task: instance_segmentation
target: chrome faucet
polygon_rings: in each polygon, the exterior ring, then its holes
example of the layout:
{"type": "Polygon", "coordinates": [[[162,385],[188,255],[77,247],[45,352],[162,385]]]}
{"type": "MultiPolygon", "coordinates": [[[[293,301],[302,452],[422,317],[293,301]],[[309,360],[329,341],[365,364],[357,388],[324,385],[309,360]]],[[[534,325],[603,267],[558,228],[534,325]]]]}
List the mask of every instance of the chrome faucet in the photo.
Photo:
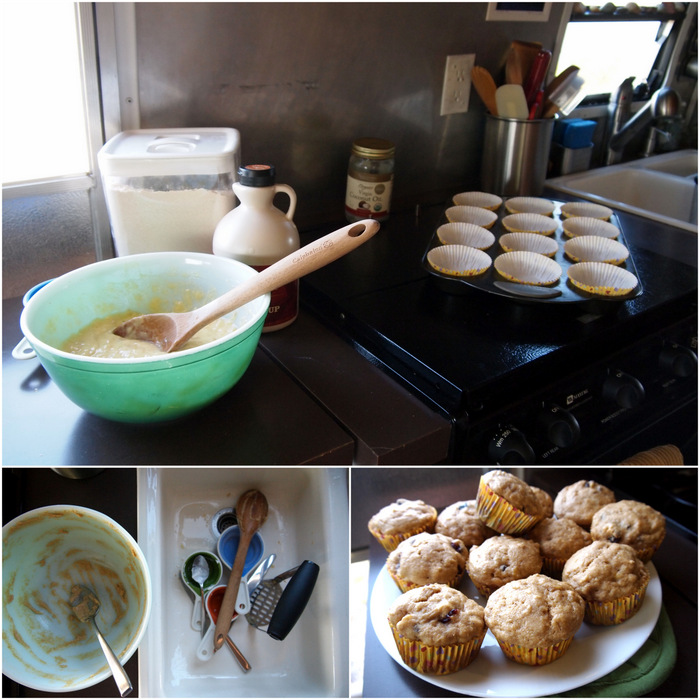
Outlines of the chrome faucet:
{"type": "Polygon", "coordinates": [[[656,91],[645,105],[630,119],[632,95],[632,86],[633,78],[627,78],[620,86],[609,103],[610,122],[608,148],[606,161],[607,165],[619,162],[622,156],[622,151],[627,143],[643,129],[651,126],[651,133],[646,141],[643,156],[649,156],[653,151],[656,134],[661,131],[657,125],[658,119],[675,116],[679,111],[680,99],[677,92],[669,87],[663,87],[656,91]]]}

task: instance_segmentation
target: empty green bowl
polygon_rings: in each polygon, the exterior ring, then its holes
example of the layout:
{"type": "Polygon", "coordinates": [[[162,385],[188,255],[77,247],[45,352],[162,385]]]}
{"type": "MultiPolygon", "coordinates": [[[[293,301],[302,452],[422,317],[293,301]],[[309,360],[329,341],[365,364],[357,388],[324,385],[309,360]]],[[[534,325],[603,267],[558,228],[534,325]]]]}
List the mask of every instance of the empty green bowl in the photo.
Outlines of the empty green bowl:
{"type": "Polygon", "coordinates": [[[181,417],[202,408],[228,392],[246,371],[256,349],[270,302],[270,294],[261,296],[228,315],[236,325],[236,330],[214,341],[192,349],[146,358],[111,359],[76,355],[59,349],[67,339],[95,320],[127,310],[143,313],[174,310],[183,298],[197,299],[198,307],[258,273],[251,267],[230,259],[201,253],[179,252],[158,252],[114,258],[82,267],[55,279],[31,297],[19,318],[21,329],[49,376],[69,399],[88,412],[111,420],[134,423],[161,422],[181,417]]]}

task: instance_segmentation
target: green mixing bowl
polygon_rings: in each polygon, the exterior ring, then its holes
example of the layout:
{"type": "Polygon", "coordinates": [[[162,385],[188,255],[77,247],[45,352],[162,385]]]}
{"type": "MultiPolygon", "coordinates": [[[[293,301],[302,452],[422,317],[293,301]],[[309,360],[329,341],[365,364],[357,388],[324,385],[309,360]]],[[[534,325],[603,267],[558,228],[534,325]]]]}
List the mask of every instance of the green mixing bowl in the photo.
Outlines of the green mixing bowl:
{"type": "Polygon", "coordinates": [[[143,313],[174,310],[183,299],[191,300],[192,307],[198,307],[229,290],[257,272],[243,263],[209,254],[182,252],[159,252],[120,257],[88,265],[56,278],[33,295],[22,312],[20,324],[23,333],[50,377],[69,399],[88,412],[117,421],[135,423],[159,422],[178,418],[208,405],[231,389],[245,372],[256,349],[270,302],[270,294],[263,295],[228,315],[236,325],[236,330],[214,341],[192,349],[146,358],[115,359],[87,357],[58,350],[68,338],[96,319],[127,310],[143,313]]]}

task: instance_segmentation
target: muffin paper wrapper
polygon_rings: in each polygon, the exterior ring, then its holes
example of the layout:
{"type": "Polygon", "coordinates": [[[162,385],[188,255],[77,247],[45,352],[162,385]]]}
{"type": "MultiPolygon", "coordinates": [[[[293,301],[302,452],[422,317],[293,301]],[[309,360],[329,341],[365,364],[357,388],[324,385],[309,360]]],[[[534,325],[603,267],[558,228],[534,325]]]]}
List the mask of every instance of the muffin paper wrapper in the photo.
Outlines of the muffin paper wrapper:
{"type": "Polygon", "coordinates": [[[489,527],[501,533],[514,535],[523,533],[530,529],[538,522],[540,518],[526,513],[514,507],[504,499],[495,493],[484,481],[482,476],[479,486],[477,496],[477,516],[489,527]]]}
{"type": "Polygon", "coordinates": [[[431,530],[431,526],[424,526],[424,527],[396,535],[392,534],[384,534],[378,531],[373,530],[369,528],[371,533],[375,538],[384,548],[388,552],[392,552],[403,541],[414,535],[431,530]]]}
{"type": "Polygon", "coordinates": [[[428,674],[443,675],[453,673],[464,668],[472,662],[479,652],[486,633],[486,626],[482,631],[481,635],[465,643],[448,645],[434,646],[426,645],[419,641],[407,639],[397,632],[394,626],[389,624],[400,655],[405,664],[417,672],[428,674]]]}
{"type": "Polygon", "coordinates": [[[585,621],[591,624],[609,626],[623,623],[634,615],[640,608],[643,603],[648,583],[631,595],[607,602],[586,601],[585,621]]]}
{"type": "MultiPolygon", "coordinates": [[[[423,583],[414,583],[395,575],[387,566],[387,572],[401,590],[404,593],[414,588],[418,588],[429,584],[423,583]]],[[[455,588],[462,578],[463,577],[463,573],[448,582],[442,581],[433,581],[428,583],[440,583],[455,588]]]]}
{"type": "Polygon", "coordinates": [[[555,644],[551,646],[530,648],[520,645],[508,643],[497,639],[499,645],[506,657],[518,663],[533,666],[545,665],[554,661],[563,655],[569,647],[573,640],[573,636],[563,641],[555,644]]]}

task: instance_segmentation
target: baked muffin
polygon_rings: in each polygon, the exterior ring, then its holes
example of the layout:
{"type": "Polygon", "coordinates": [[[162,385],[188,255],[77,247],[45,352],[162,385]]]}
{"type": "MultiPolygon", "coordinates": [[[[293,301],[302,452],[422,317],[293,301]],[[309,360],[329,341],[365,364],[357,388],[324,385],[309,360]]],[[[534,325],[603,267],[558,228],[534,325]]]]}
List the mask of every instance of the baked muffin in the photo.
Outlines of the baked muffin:
{"type": "Polygon", "coordinates": [[[489,527],[501,533],[514,535],[523,533],[532,527],[542,516],[540,515],[542,508],[540,500],[530,486],[516,476],[501,470],[492,470],[481,476],[477,496],[477,514],[485,523],[489,527]]]}
{"type": "Polygon", "coordinates": [[[531,489],[537,500],[539,508],[538,515],[542,518],[548,518],[553,516],[553,501],[550,495],[545,491],[537,487],[530,486],[531,489]]]}
{"type": "Polygon", "coordinates": [[[609,625],[620,624],[634,615],[642,605],[650,575],[644,563],[638,558],[634,549],[627,545],[598,540],[574,553],[567,561],[562,572],[562,580],[572,586],[586,601],[586,620],[597,625],[609,625]]]}
{"type": "Polygon", "coordinates": [[[415,534],[427,531],[432,532],[437,518],[437,510],[432,506],[426,504],[421,500],[410,500],[401,498],[396,501],[384,507],[369,520],[368,528],[372,534],[382,545],[389,552],[393,551],[400,542],[415,534]]]}
{"type": "Polygon", "coordinates": [[[483,608],[458,590],[439,584],[431,584],[407,591],[397,599],[388,612],[388,621],[401,657],[406,664],[418,672],[443,675],[457,671],[468,665],[478,654],[486,632],[483,608]]]}
{"type": "Polygon", "coordinates": [[[511,582],[500,588],[490,597],[485,608],[485,621],[506,657],[520,663],[534,666],[550,663],[565,653],[584,619],[585,603],[582,597],[568,584],[540,574],[536,574],[527,578],[511,582]]]}
{"type": "Polygon", "coordinates": [[[626,544],[632,547],[643,562],[649,561],[662,542],[665,536],[665,519],[661,513],[641,502],[630,500],[622,500],[603,507],[594,515],[591,525],[591,534],[594,540],[605,540],[610,542],[626,544]]]}
{"type": "Polygon", "coordinates": [[[421,533],[401,542],[396,549],[389,554],[386,566],[389,574],[403,592],[413,588],[433,583],[439,583],[452,586],[457,584],[464,574],[468,557],[468,550],[460,540],[451,538],[441,534],[421,533]]]}
{"type": "Polygon", "coordinates": [[[544,519],[535,525],[533,529],[528,532],[527,538],[539,544],[542,558],[542,573],[555,578],[560,578],[563,567],[566,561],[574,552],[592,543],[593,540],[590,533],[577,524],[571,519],[566,517],[559,519],[550,517],[544,519]]]}
{"type": "Polygon", "coordinates": [[[480,546],[470,548],[467,565],[467,570],[472,581],[479,592],[486,597],[490,596],[495,590],[512,581],[525,578],[531,575],[540,573],[542,566],[542,560],[539,546],[536,542],[526,539],[505,535],[485,540],[480,546]]]}
{"type": "Polygon", "coordinates": [[[439,513],[435,526],[435,532],[460,540],[469,548],[473,545],[479,545],[486,539],[499,534],[485,525],[476,515],[476,500],[454,502],[439,513]]]}
{"type": "Polygon", "coordinates": [[[584,528],[589,529],[594,513],[604,506],[615,502],[615,496],[612,490],[594,481],[580,480],[561,489],[554,500],[554,514],[559,518],[568,517],[584,528]]]}

